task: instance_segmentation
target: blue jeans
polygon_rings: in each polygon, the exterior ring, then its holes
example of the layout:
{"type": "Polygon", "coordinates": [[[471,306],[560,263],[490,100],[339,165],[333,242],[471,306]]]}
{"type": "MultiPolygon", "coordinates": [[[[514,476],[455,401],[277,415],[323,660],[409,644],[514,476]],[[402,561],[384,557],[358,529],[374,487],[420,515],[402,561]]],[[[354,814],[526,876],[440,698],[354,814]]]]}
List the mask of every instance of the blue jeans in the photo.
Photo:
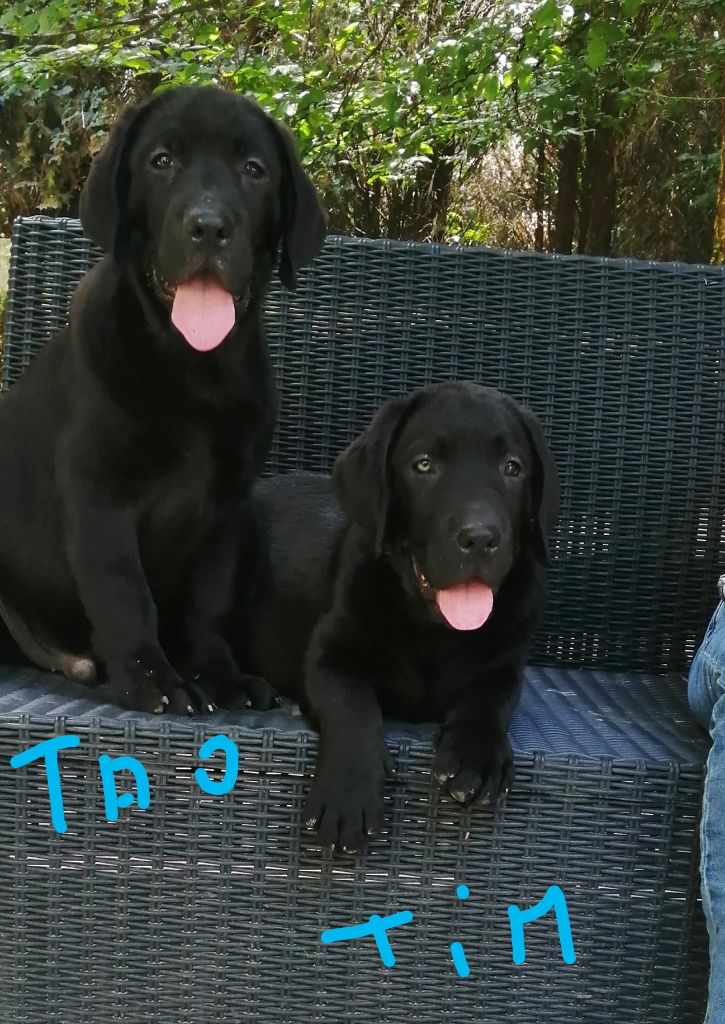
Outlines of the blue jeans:
{"type": "MultiPolygon", "coordinates": [[[[693,660],[689,676],[688,697],[693,714],[710,733],[713,743],[707,762],[701,829],[701,872],[702,898],[710,939],[710,974],[708,1008],[704,1024],[723,1024],[725,1020],[725,602],[721,601],[709,625],[701,646],[693,660]]],[[[721,577],[720,588],[722,597],[725,577],[721,577]]]]}

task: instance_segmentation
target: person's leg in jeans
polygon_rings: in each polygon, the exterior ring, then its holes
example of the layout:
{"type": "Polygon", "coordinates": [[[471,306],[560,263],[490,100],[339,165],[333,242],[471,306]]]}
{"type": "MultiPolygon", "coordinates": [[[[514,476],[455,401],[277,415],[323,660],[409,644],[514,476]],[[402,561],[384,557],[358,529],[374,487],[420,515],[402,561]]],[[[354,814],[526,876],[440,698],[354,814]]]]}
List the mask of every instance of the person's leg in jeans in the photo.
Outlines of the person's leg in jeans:
{"type": "MultiPolygon", "coordinates": [[[[702,897],[710,939],[710,974],[708,1008],[704,1024],[723,1024],[725,1020],[725,604],[722,600],[708,627],[700,648],[694,657],[689,676],[688,697],[693,714],[710,733],[713,743],[707,762],[701,829],[701,863],[702,897]]],[[[722,599],[725,576],[721,577],[719,585],[722,599]]]]}

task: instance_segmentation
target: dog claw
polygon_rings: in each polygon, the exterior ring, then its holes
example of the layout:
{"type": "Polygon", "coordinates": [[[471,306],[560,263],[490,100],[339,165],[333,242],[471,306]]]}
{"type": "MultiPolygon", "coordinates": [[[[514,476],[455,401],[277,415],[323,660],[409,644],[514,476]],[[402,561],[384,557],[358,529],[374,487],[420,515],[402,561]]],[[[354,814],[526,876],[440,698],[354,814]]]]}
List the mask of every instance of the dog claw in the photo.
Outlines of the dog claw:
{"type": "Polygon", "coordinates": [[[161,698],[161,705],[166,706],[170,705],[169,704],[169,699],[166,695],[162,695],[161,698]]]}
{"type": "Polygon", "coordinates": [[[305,826],[307,830],[312,830],[316,827],[317,823],[317,818],[311,817],[305,821],[305,826]]]}

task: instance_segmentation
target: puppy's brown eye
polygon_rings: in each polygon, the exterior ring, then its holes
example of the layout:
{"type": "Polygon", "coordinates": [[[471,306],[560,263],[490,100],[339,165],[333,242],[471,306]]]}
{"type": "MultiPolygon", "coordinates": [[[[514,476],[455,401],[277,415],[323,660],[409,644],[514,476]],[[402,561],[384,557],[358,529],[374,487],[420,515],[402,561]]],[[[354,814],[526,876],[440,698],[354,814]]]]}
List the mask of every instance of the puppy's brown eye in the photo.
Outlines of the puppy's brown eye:
{"type": "Polygon", "coordinates": [[[413,467],[415,471],[422,474],[429,473],[432,468],[432,460],[427,456],[422,456],[413,463],[413,467]]]}
{"type": "Polygon", "coordinates": [[[264,169],[258,161],[254,160],[247,160],[244,165],[244,174],[255,179],[261,179],[264,175],[264,169]]]}
{"type": "Polygon", "coordinates": [[[173,168],[173,158],[167,151],[158,151],[151,158],[150,163],[153,168],[157,170],[167,170],[173,168]]]}
{"type": "Polygon", "coordinates": [[[516,477],[521,473],[522,467],[518,460],[513,459],[509,459],[504,466],[504,472],[506,476],[516,477]]]}

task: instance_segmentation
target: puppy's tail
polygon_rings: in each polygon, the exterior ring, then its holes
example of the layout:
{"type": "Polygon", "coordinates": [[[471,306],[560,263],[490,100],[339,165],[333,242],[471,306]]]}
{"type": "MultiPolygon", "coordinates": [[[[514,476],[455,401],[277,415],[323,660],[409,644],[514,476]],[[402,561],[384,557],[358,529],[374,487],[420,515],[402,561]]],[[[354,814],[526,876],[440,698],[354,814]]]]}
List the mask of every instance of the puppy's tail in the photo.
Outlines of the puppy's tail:
{"type": "MultiPolygon", "coordinates": [[[[33,664],[43,669],[55,672],[62,672],[68,679],[89,684],[95,683],[97,675],[96,666],[91,656],[72,654],[59,649],[36,634],[21,615],[11,608],[6,601],[0,598],[0,618],[4,622],[10,637],[22,654],[33,664]]],[[[4,646],[10,648],[10,644],[2,644],[2,636],[0,636],[0,656],[14,662],[13,650],[4,651],[4,646]]]]}

